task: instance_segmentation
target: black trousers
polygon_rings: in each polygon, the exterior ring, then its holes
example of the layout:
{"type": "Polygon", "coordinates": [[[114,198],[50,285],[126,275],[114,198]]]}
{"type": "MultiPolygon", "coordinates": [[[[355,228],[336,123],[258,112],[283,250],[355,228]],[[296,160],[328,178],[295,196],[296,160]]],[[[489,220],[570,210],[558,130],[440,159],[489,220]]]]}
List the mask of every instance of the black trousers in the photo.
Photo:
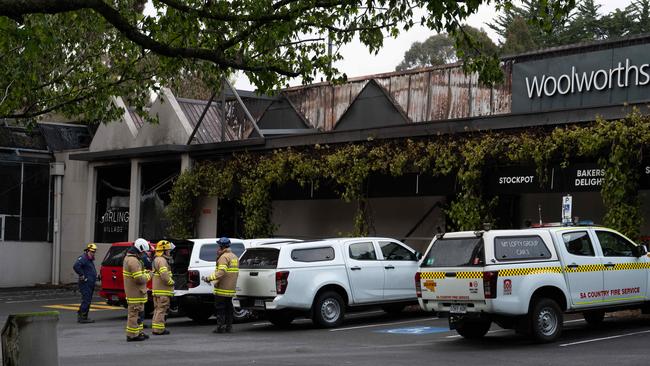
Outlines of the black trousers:
{"type": "Polygon", "coordinates": [[[78,312],[80,315],[84,315],[88,314],[90,307],[93,295],[95,282],[87,280],[85,281],[79,281],[79,288],[82,298],[82,300],[78,312]]]}
{"type": "Polygon", "coordinates": [[[215,313],[218,327],[231,327],[233,322],[233,313],[234,309],[231,297],[227,297],[215,295],[215,313]]]}

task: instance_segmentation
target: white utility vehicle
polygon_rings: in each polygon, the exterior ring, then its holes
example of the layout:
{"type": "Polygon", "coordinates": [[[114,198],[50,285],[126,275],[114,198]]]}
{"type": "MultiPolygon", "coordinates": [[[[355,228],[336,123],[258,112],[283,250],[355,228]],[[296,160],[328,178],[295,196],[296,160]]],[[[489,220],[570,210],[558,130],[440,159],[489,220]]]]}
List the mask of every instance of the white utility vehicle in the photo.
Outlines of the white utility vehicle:
{"type": "MultiPolygon", "coordinates": [[[[179,241],[173,255],[174,262],[172,266],[175,282],[174,296],[173,300],[178,312],[187,316],[193,320],[199,322],[205,321],[214,314],[214,297],[212,285],[201,281],[201,277],[211,275],[215,270],[218,237],[207,239],[190,239],[186,241],[179,241]]],[[[239,257],[247,249],[270,243],[283,243],[300,241],[293,239],[272,238],[258,239],[241,239],[231,238],[231,250],[239,257]]],[[[235,308],[234,320],[244,320],[253,314],[249,311],[235,308]]]]}
{"type": "Polygon", "coordinates": [[[650,311],[648,285],[650,274],[650,260],[645,246],[638,245],[614,230],[592,226],[588,227],[560,227],[516,230],[501,230],[439,234],[431,243],[415,277],[420,306],[425,310],[449,314],[450,327],[466,338],[477,338],[486,335],[493,321],[503,328],[516,329],[519,333],[532,335],[539,342],[549,342],[558,338],[562,331],[564,313],[582,313],[589,324],[602,323],[605,312],[633,308],[650,311]]]}
{"type": "Polygon", "coordinates": [[[417,300],[413,281],[418,265],[419,253],[395,239],[362,237],[336,239],[280,245],[272,244],[247,250],[241,258],[235,306],[245,309],[265,311],[268,320],[277,326],[287,326],[298,315],[309,315],[315,324],[324,327],[335,327],[342,323],[347,309],[370,306],[379,306],[388,312],[399,312],[408,304],[416,304],[417,300]]]}

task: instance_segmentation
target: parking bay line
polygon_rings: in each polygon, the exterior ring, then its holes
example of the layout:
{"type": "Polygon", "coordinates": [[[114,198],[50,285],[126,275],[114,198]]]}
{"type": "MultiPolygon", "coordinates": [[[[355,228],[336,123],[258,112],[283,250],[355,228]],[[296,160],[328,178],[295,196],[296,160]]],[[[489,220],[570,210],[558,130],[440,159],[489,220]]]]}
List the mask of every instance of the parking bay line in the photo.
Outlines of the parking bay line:
{"type": "Polygon", "coordinates": [[[592,339],[569,343],[559,345],[561,346],[559,347],[564,347],[577,345],[594,342],[608,340],[613,339],[642,334],[650,333],[650,330],[646,330],[644,331],[634,332],[612,336],[592,339]]]}
{"type": "Polygon", "coordinates": [[[339,331],[352,330],[365,328],[374,327],[388,326],[407,323],[417,322],[430,321],[439,319],[438,317],[434,317],[432,318],[416,319],[405,321],[387,323],[377,324],[373,324],[360,326],[343,328],[339,328],[328,330],[331,332],[339,331]]]}

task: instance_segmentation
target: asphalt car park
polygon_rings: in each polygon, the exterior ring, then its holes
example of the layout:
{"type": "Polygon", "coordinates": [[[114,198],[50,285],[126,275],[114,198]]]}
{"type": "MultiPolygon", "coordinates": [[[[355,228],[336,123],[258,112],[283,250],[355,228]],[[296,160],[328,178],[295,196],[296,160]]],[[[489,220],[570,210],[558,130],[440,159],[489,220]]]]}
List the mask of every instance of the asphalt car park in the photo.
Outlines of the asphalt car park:
{"type": "MultiPolygon", "coordinates": [[[[212,334],[213,321],[199,325],[184,317],[170,319],[168,325],[172,335],[155,337],[140,343],[127,343],[124,338],[125,310],[102,306],[101,299],[96,298],[93,303],[97,307],[91,310],[91,317],[97,321],[93,324],[81,325],[76,323],[76,311],[59,307],[58,342],[60,365],[108,365],[123,364],[158,365],[162,362],[176,364],[181,362],[189,365],[226,364],[249,365],[382,365],[386,364],[487,365],[556,365],[560,364],[581,365],[603,364],[638,365],[647,363],[647,350],[650,343],[650,316],[642,316],[635,313],[621,313],[608,317],[602,326],[594,329],[587,326],[579,315],[565,317],[565,331],[558,342],[540,345],[507,330],[493,326],[487,336],[479,340],[469,342],[448,329],[447,319],[436,317],[429,313],[408,311],[396,316],[373,310],[349,314],[341,327],[330,329],[318,329],[308,319],[297,319],[288,329],[278,329],[264,319],[235,325],[233,334],[212,334]]],[[[52,310],[51,306],[61,305],[74,308],[76,296],[72,291],[22,295],[16,292],[10,296],[0,293],[0,321],[4,322],[9,313],[52,310]]]]}

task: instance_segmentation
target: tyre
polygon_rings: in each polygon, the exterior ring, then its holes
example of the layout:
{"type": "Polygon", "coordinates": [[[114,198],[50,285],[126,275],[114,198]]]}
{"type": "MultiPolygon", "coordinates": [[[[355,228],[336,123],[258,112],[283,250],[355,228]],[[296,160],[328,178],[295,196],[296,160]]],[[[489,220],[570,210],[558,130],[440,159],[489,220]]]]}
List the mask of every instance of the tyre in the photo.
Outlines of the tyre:
{"type": "Polygon", "coordinates": [[[489,330],[491,325],[491,321],[487,320],[474,320],[470,321],[464,321],[456,325],[456,330],[458,334],[467,339],[475,339],[482,338],[489,330]]]}
{"type": "Polygon", "coordinates": [[[542,343],[554,342],[562,333],[563,321],[563,314],[558,304],[554,300],[546,298],[534,299],[529,317],[531,328],[531,335],[535,341],[542,343]]]}
{"type": "Polygon", "coordinates": [[[319,295],[313,305],[313,323],[319,327],[328,328],[337,327],[343,323],[345,311],[345,304],[341,296],[335,292],[328,291],[319,295]]]}
{"type": "Polygon", "coordinates": [[[214,309],[210,306],[205,306],[201,307],[197,307],[187,311],[187,316],[192,320],[198,323],[205,323],[214,313],[214,309]]]}
{"type": "Polygon", "coordinates": [[[278,327],[284,328],[289,326],[295,318],[291,313],[284,311],[266,311],[266,317],[269,322],[278,327]]]}
{"type": "Polygon", "coordinates": [[[401,313],[404,309],[406,305],[400,304],[393,304],[389,305],[385,305],[381,307],[382,310],[387,313],[393,315],[401,313]]]}
{"type": "Polygon", "coordinates": [[[583,313],[583,316],[585,320],[588,324],[592,326],[596,326],[601,325],[604,319],[605,313],[604,311],[588,311],[583,313]]]}

